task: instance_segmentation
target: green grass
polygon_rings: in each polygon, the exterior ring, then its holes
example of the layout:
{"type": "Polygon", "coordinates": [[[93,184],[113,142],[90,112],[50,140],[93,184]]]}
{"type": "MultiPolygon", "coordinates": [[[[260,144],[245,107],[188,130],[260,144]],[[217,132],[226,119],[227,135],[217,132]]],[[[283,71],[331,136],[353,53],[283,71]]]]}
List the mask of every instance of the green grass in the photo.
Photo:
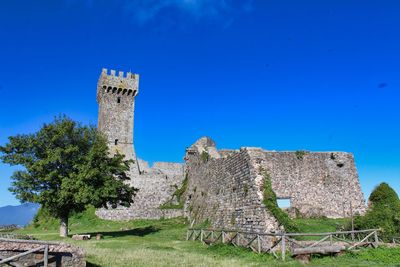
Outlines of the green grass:
{"type": "Polygon", "coordinates": [[[299,232],[310,233],[334,232],[344,228],[344,226],[350,221],[347,219],[335,219],[321,218],[318,218],[314,219],[294,219],[294,220],[296,224],[299,229],[299,232]]]}
{"type": "MultiPolygon", "coordinates": [[[[104,239],[97,241],[93,239],[88,241],[74,241],[70,238],[62,239],[58,237],[58,222],[49,218],[39,218],[35,228],[33,225],[17,232],[33,234],[37,239],[52,240],[61,240],[85,248],[88,266],[279,266],[305,266],[289,258],[286,262],[279,261],[268,254],[257,254],[246,249],[225,245],[206,246],[197,241],[185,241],[187,222],[181,218],[165,220],[142,220],[123,222],[114,222],[98,219],[94,214],[94,209],[90,208],[87,212],[70,217],[70,234],[79,233],[103,233],[104,239]]],[[[356,254],[350,253],[334,258],[328,257],[314,258],[309,266],[400,266],[395,264],[400,261],[400,249],[379,249],[375,250],[363,250],[356,254]]],[[[297,220],[302,230],[309,230],[318,231],[332,230],[335,224],[330,220],[320,222],[311,220],[297,220]]]]}

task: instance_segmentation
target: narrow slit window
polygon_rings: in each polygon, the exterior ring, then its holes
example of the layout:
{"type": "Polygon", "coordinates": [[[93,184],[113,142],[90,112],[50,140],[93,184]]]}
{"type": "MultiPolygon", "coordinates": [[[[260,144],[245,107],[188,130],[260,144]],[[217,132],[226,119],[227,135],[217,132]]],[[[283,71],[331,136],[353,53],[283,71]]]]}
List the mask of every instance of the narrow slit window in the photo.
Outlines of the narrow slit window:
{"type": "Polygon", "coordinates": [[[117,99],[117,103],[120,103],[121,102],[121,98],[119,96],[117,99]]]}
{"type": "Polygon", "coordinates": [[[118,145],[118,139],[115,139],[115,145],[118,145]]]}

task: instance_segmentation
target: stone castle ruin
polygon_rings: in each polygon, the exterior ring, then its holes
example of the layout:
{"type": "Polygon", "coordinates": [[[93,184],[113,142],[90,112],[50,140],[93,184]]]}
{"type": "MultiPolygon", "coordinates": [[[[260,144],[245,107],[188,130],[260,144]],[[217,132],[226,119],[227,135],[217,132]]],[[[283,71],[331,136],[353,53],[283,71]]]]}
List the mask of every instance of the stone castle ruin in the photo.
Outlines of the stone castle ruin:
{"type": "Polygon", "coordinates": [[[184,165],[179,163],[155,162],[151,168],[148,163],[138,158],[136,155],[134,147],[134,116],[135,98],[139,91],[139,75],[135,74],[129,72],[125,74],[120,71],[117,76],[113,69],[108,73],[106,69],[103,69],[98,82],[97,89],[97,101],[99,105],[98,120],[98,129],[106,136],[111,153],[118,152],[125,155],[126,159],[132,159],[134,163],[130,167],[129,177],[131,178],[131,185],[139,190],[135,198],[135,201],[130,208],[119,207],[115,209],[100,209],[95,213],[101,218],[115,220],[146,219],[160,218],[163,217],[168,218],[182,216],[184,211],[177,209],[158,209],[173,195],[176,186],[181,185],[184,175],[184,165]]]}
{"type": "Polygon", "coordinates": [[[324,216],[334,218],[350,217],[352,212],[356,214],[363,214],[365,210],[365,204],[352,154],[341,152],[283,152],[269,151],[259,148],[245,147],[238,150],[217,150],[213,141],[208,138],[202,138],[186,150],[186,173],[190,177],[187,193],[187,217],[196,222],[210,221],[215,228],[239,229],[245,231],[271,232],[279,229],[279,224],[272,214],[268,211],[263,203],[265,179],[269,179],[273,189],[278,199],[289,199],[291,203],[290,216],[315,217],[324,216]]]}
{"type": "Polygon", "coordinates": [[[236,150],[217,150],[214,142],[209,138],[203,137],[186,150],[185,164],[161,162],[155,162],[151,168],[147,162],[138,158],[134,149],[134,114],[135,98],[139,91],[139,75],[120,72],[116,75],[115,71],[103,69],[97,85],[97,100],[99,107],[98,129],[106,135],[111,153],[118,152],[133,160],[130,170],[131,185],[139,189],[133,204],[130,208],[119,207],[115,209],[99,209],[96,213],[100,218],[116,220],[170,218],[181,216],[187,217],[192,224],[208,221],[215,227],[265,232],[277,230],[280,226],[276,218],[268,211],[263,203],[263,191],[265,179],[269,179],[273,190],[279,199],[286,199],[291,202],[288,211],[291,216],[318,217],[323,216],[334,218],[348,217],[352,214],[364,214],[365,204],[352,154],[341,152],[279,152],[247,147],[236,150]]]}

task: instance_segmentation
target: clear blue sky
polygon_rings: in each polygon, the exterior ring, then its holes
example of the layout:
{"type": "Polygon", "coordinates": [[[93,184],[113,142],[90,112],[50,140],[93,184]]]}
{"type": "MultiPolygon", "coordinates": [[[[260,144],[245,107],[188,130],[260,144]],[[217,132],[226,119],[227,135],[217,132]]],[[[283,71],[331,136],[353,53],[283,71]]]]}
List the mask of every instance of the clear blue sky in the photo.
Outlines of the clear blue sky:
{"type": "MultiPolygon", "coordinates": [[[[354,153],[365,198],[380,181],[387,181],[400,193],[400,1],[340,0],[282,0],[278,1],[260,0],[118,0],[114,1],[96,0],[36,0],[3,0],[0,4],[0,144],[5,144],[9,135],[32,132],[61,112],[81,122],[97,124],[96,83],[102,67],[135,72],[141,75],[140,92],[136,99],[135,128],[136,150],[140,157],[150,161],[182,161],[185,148],[204,135],[212,137],[220,148],[238,148],[242,146],[256,146],[274,150],[287,150],[346,151],[354,153]]],[[[19,203],[7,190],[10,185],[9,177],[14,169],[0,164],[0,206],[19,203]]]]}

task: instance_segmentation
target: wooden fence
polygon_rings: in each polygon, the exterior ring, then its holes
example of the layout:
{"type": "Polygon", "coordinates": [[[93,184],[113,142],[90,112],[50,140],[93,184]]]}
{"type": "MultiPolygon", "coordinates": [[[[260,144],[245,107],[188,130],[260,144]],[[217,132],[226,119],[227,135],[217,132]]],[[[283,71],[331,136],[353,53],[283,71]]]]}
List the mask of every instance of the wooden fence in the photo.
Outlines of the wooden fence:
{"type": "Polygon", "coordinates": [[[10,225],[0,225],[0,232],[5,231],[11,231],[19,228],[18,227],[18,226],[14,224],[10,225]]]}
{"type": "Polygon", "coordinates": [[[6,258],[0,255],[0,264],[10,263],[15,260],[19,258],[35,252],[43,251],[44,256],[43,259],[43,266],[46,267],[48,266],[48,259],[49,245],[57,245],[58,243],[43,241],[30,240],[12,239],[0,238],[0,242],[21,243],[28,243],[33,244],[40,245],[39,247],[31,249],[13,256],[9,257],[6,258]]]}
{"type": "Polygon", "coordinates": [[[17,239],[30,240],[34,240],[35,238],[33,236],[21,234],[9,233],[0,233],[0,239],[17,239]]]}
{"type": "Polygon", "coordinates": [[[323,252],[337,252],[338,247],[332,247],[339,242],[342,244],[344,250],[352,250],[359,247],[371,246],[375,249],[379,244],[378,235],[379,229],[374,229],[354,231],[346,231],[323,233],[262,233],[220,229],[198,229],[192,228],[187,230],[187,240],[199,240],[208,245],[220,243],[243,247],[248,248],[258,253],[271,253],[278,259],[277,253],[279,250],[284,261],[288,250],[293,254],[298,253],[300,249],[304,253],[309,251],[309,253],[318,252],[322,252],[321,248],[325,248],[323,252]],[[302,241],[302,239],[311,237],[318,240],[302,241]]]}

